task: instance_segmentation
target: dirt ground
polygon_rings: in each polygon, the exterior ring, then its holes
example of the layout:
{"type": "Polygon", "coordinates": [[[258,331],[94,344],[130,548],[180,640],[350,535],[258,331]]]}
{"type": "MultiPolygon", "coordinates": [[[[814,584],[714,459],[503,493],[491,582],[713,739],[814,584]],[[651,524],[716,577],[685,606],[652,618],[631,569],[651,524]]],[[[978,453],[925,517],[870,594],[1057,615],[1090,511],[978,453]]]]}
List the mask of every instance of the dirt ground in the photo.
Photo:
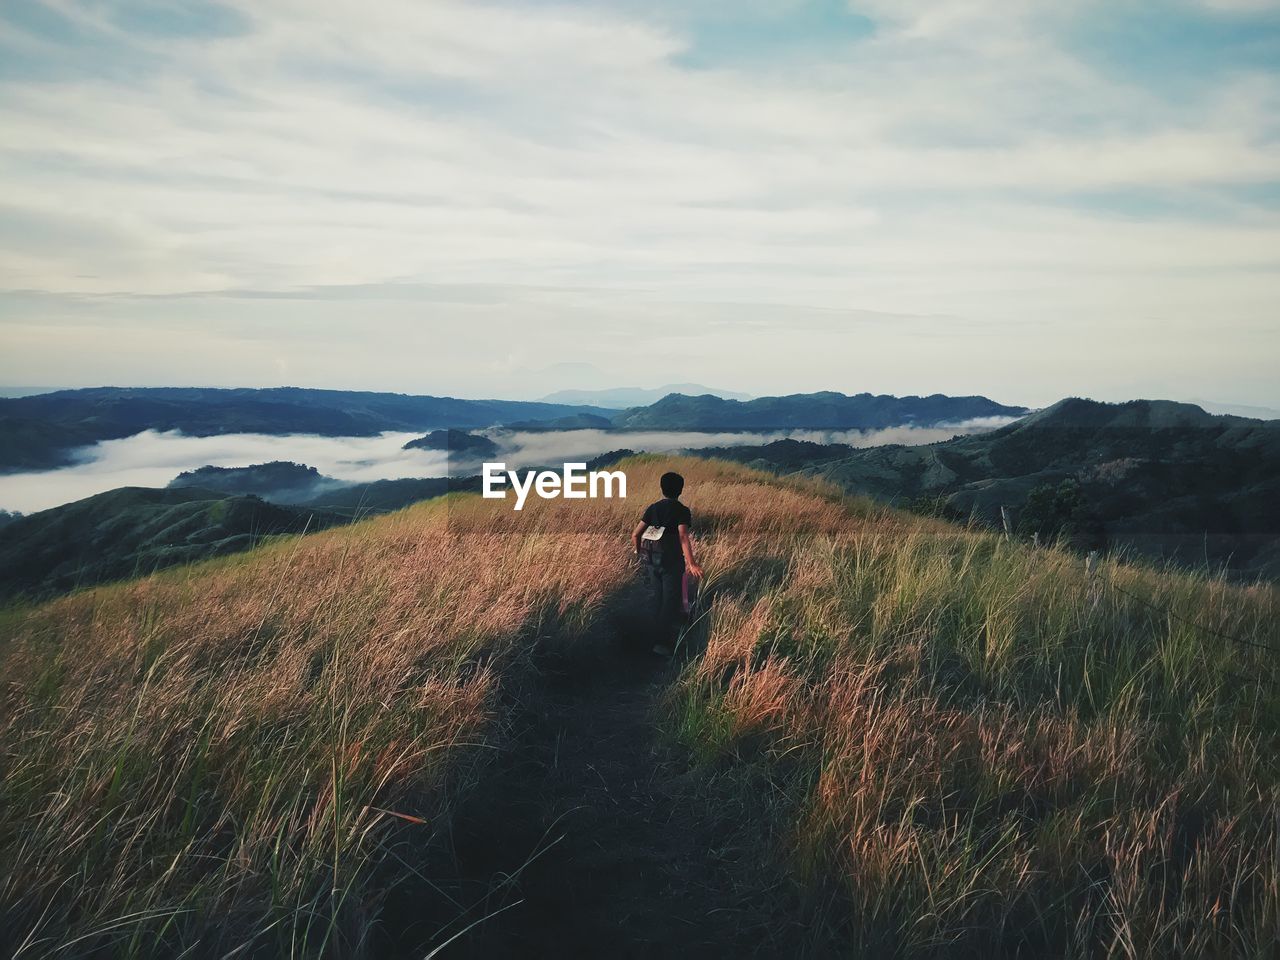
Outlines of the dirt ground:
{"type": "Polygon", "coordinates": [[[695,765],[678,745],[661,741],[657,714],[681,664],[651,655],[642,617],[615,616],[605,640],[543,659],[534,689],[522,691],[507,745],[456,820],[451,849],[470,908],[455,928],[473,924],[437,954],[444,958],[569,957],[797,957],[811,953],[799,913],[775,859],[766,828],[741,803],[740,770],[695,765]]]}

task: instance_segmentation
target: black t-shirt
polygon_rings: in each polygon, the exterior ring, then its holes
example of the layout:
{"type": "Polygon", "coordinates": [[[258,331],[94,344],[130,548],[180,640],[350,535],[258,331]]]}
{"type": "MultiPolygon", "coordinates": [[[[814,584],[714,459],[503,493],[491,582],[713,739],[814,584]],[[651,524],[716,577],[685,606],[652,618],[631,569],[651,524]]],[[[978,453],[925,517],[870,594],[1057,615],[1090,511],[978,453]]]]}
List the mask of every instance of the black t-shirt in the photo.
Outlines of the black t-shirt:
{"type": "Polygon", "coordinates": [[[664,566],[684,566],[684,561],[677,527],[682,524],[692,527],[691,511],[682,503],[675,498],[664,498],[649,506],[645,511],[642,519],[648,526],[665,528],[660,541],[660,549],[664,566]]]}

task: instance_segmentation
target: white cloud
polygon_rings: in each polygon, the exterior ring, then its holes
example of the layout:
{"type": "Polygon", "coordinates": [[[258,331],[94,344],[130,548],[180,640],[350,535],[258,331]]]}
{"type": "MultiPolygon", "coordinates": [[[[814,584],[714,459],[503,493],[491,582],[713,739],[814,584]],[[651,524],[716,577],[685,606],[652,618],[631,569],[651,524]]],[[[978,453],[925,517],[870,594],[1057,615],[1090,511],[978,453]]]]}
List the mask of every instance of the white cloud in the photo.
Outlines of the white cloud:
{"type": "MultiPolygon", "coordinates": [[[[472,380],[471,394],[551,390],[556,384],[520,383],[520,372],[581,358],[621,376],[653,347],[636,339],[655,300],[664,302],[662,321],[699,329],[726,303],[781,305],[851,314],[861,310],[1008,325],[1021,317],[1106,319],[1133,364],[1145,348],[1132,308],[1185,321],[1192,306],[1242,328],[1256,322],[1258,305],[1279,292],[1280,216],[1233,193],[1280,177],[1275,73],[1255,71],[1210,81],[1194,102],[1172,103],[1160,91],[1104,73],[1060,42],[1060,25],[1071,16],[1106,16],[1106,4],[978,1],[852,3],[880,29],[842,54],[808,61],[690,67],[685,58],[700,40],[687,18],[601,6],[277,0],[237,4],[250,28],[245,34],[203,39],[148,38],[122,32],[97,5],[66,2],[62,8],[151,66],[116,78],[9,81],[0,104],[0,210],[27,227],[0,243],[0,288],[42,290],[68,298],[61,310],[92,323],[80,296],[296,291],[313,287],[464,284],[501,291],[494,306],[390,306],[374,297],[345,305],[347,322],[369,331],[360,382],[370,386],[405,362],[389,344],[431,343],[431,362],[472,380]],[[499,334],[513,376],[492,380],[490,353],[499,334]],[[1125,204],[1155,194],[1168,211],[1136,214],[1125,204]],[[458,329],[481,318],[492,325],[486,338],[458,329]],[[534,332],[596,330],[571,341],[534,332]]],[[[349,365],[340,316],[300,300],[267,302],[133,307],[127,329],[162,327],[211,348],[204,358],[222,382],[237,380],[236,328],[252,313],[295,375],[350,383],[349,365]]],[[[48,313],[0,317],[31,346],[0,369],[11,380],[34,361],[44,381],[72,363],[48,313]]],[[[702,366],[665,375],[770,390],[769,382],[735,384],[734,375],[755,362],[733,342],[702,340],[687,352],[702,366]]],[[[969,390],[999,393],[1001,368],[973,351],[969,390]]],[[[831,379],[842,367],[832,358],[814,358],[809,386],[863,387],[831,379]]],[[[96,302],[104,339],[119,335],[118,314],[96,302]]],[[[5,42],[68,57],[8,28],[5,42]]]]}
{"type": "Polygon", "coordinates": [[[1267,11],[1280,9],[1280,0],[1196,0],[1207,9],[1231,12],[1250,12],[1267,11]]]}
{"type": "MultiPolygon", "coordinates": [[[[0,475],[0,509],[35,512],[125,486],[164,487],[180,473],[206,465],[240,467],[285,459],[315,467],[322,476],[349,483],[366,483],[386,479],[475,475],[479,467],[441,452],[402,448],[405,443],[421,434],[389,432],[372,437],[326,437],[299,434],[280,436],[241,434],[201,437],[149,430],[127,438],[103,441],[80,451],[82,464],[54,470],[0,475]]],[[[892,443],[923,444],[993,429],[1013,421],[1009,418],[984,418],[948,426],[926,428],[909,426],[867,431],[778,431],[758,433],[707,433],[654,431],[619,433],[585,430],[547,433],[486,431],[500,445],[497,456],[513,468],[552,466],[579,458],[589,458],[621,448],[665,452],[713,446],[737,446],[766,443],[789,436],[821,443],[846,443],[859,448],[892,443]]]]}

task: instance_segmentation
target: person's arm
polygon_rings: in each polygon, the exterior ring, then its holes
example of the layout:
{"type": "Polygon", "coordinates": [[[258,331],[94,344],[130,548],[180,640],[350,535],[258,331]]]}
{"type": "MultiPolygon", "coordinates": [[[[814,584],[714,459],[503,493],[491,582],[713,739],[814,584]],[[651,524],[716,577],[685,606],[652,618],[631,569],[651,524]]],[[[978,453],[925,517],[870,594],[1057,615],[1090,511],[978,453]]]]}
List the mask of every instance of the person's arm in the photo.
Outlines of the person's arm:
{"type": "Polygon", "coordinates": [[[648,526],[646,520],[641,520],[635,528],[632,534],[633,552],[638,554],[640,550],[640,538],[648,526]]]}
{"type": "Polygon", "coordinates": [[[691,539],[689,533],[689,526],[681,523],[678,528],[680,543],[686,566],[686,571],[701,580],[703,576],[703,570],[697,563],[694,557],[691,539]]]}

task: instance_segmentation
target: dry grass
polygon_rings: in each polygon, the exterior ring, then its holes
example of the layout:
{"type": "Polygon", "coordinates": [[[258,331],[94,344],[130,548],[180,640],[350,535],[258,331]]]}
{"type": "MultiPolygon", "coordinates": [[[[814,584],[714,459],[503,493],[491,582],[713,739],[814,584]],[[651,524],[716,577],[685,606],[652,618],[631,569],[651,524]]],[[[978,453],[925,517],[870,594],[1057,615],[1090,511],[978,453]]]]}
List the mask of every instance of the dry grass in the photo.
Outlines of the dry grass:
{"type": "MultiPolygon", "coordinates": [[[[730,464],[683,461],[712,603],[690,636],[707,647],[683,669],[669,697],[670,732],[708,764],[757,764],[789,800],[776,830],[813,907],[816,936],[869,955],[1269,956],[1280,933],[1277,738],[1280,716],[1274,656],[1214,638],[1120,593],[1086,583],[1079,558],[844,500],[817,484],[770,479],[730,464]]],[[[626,534],[669,459],[627,460],[628,501],[533,501],[518,515],[505,504],[453,496],[379,519],[18,611],[1,623],[0,943],[22,955],[375,955],[389,892],[432,888],[415,856],[439,833],[503,724],[499,688],[529,668],[538,642],[581,640],[631,575],[626,534]]],[[[1276,646],[1276,591],[1105,563],[1101,579],[1211,628],[1276,646]]]]}
{"type": "Polygon", "coordinates": [[[3,650],[4,692],[0,712],[3,784],[0,788],[0,896],[4,928],[17,955],[176,954],[198,943],[203,956],[245,947],[271,955],[357,955],[367,950],[389,879],[375,875],[402,843],[421,849],[448,815],[452,777],[464,777],[493,728],[497,679],[520,662],[538,636],[577,632],[627,576],[619,543],[601,537],[547,530],[531,512],[521,522],[529,537],[464,522],[475,505],[437,502],[342,530],[282,541],[249,554],[78,594],[9,618],[3,650]]]}
{"type": "MultiPolygon", "coordinates": [[[[1185,621],[1279,648],[1277,591],[1107,563],[1091,583],[1076,555],[1009,544],[987,533],[884,516],[815,536],[802,531],[770,544],[774,575],[722,586],[706,619],[706,653],[687,667],[671,697],[671,721],[678,735],[708,762],[761,765],[792,801],[778,831],[812,900],[819,941],[874,956],[1272,956],[1280,945],[1280,768],[1280,680],[1274,655],[1199,631],[1185,621]]],[[[753,562],[717,547],[718,572],[753,562]]],[[[771,498],[760,488],[753,509],[771,511],[771,498]]]]}

